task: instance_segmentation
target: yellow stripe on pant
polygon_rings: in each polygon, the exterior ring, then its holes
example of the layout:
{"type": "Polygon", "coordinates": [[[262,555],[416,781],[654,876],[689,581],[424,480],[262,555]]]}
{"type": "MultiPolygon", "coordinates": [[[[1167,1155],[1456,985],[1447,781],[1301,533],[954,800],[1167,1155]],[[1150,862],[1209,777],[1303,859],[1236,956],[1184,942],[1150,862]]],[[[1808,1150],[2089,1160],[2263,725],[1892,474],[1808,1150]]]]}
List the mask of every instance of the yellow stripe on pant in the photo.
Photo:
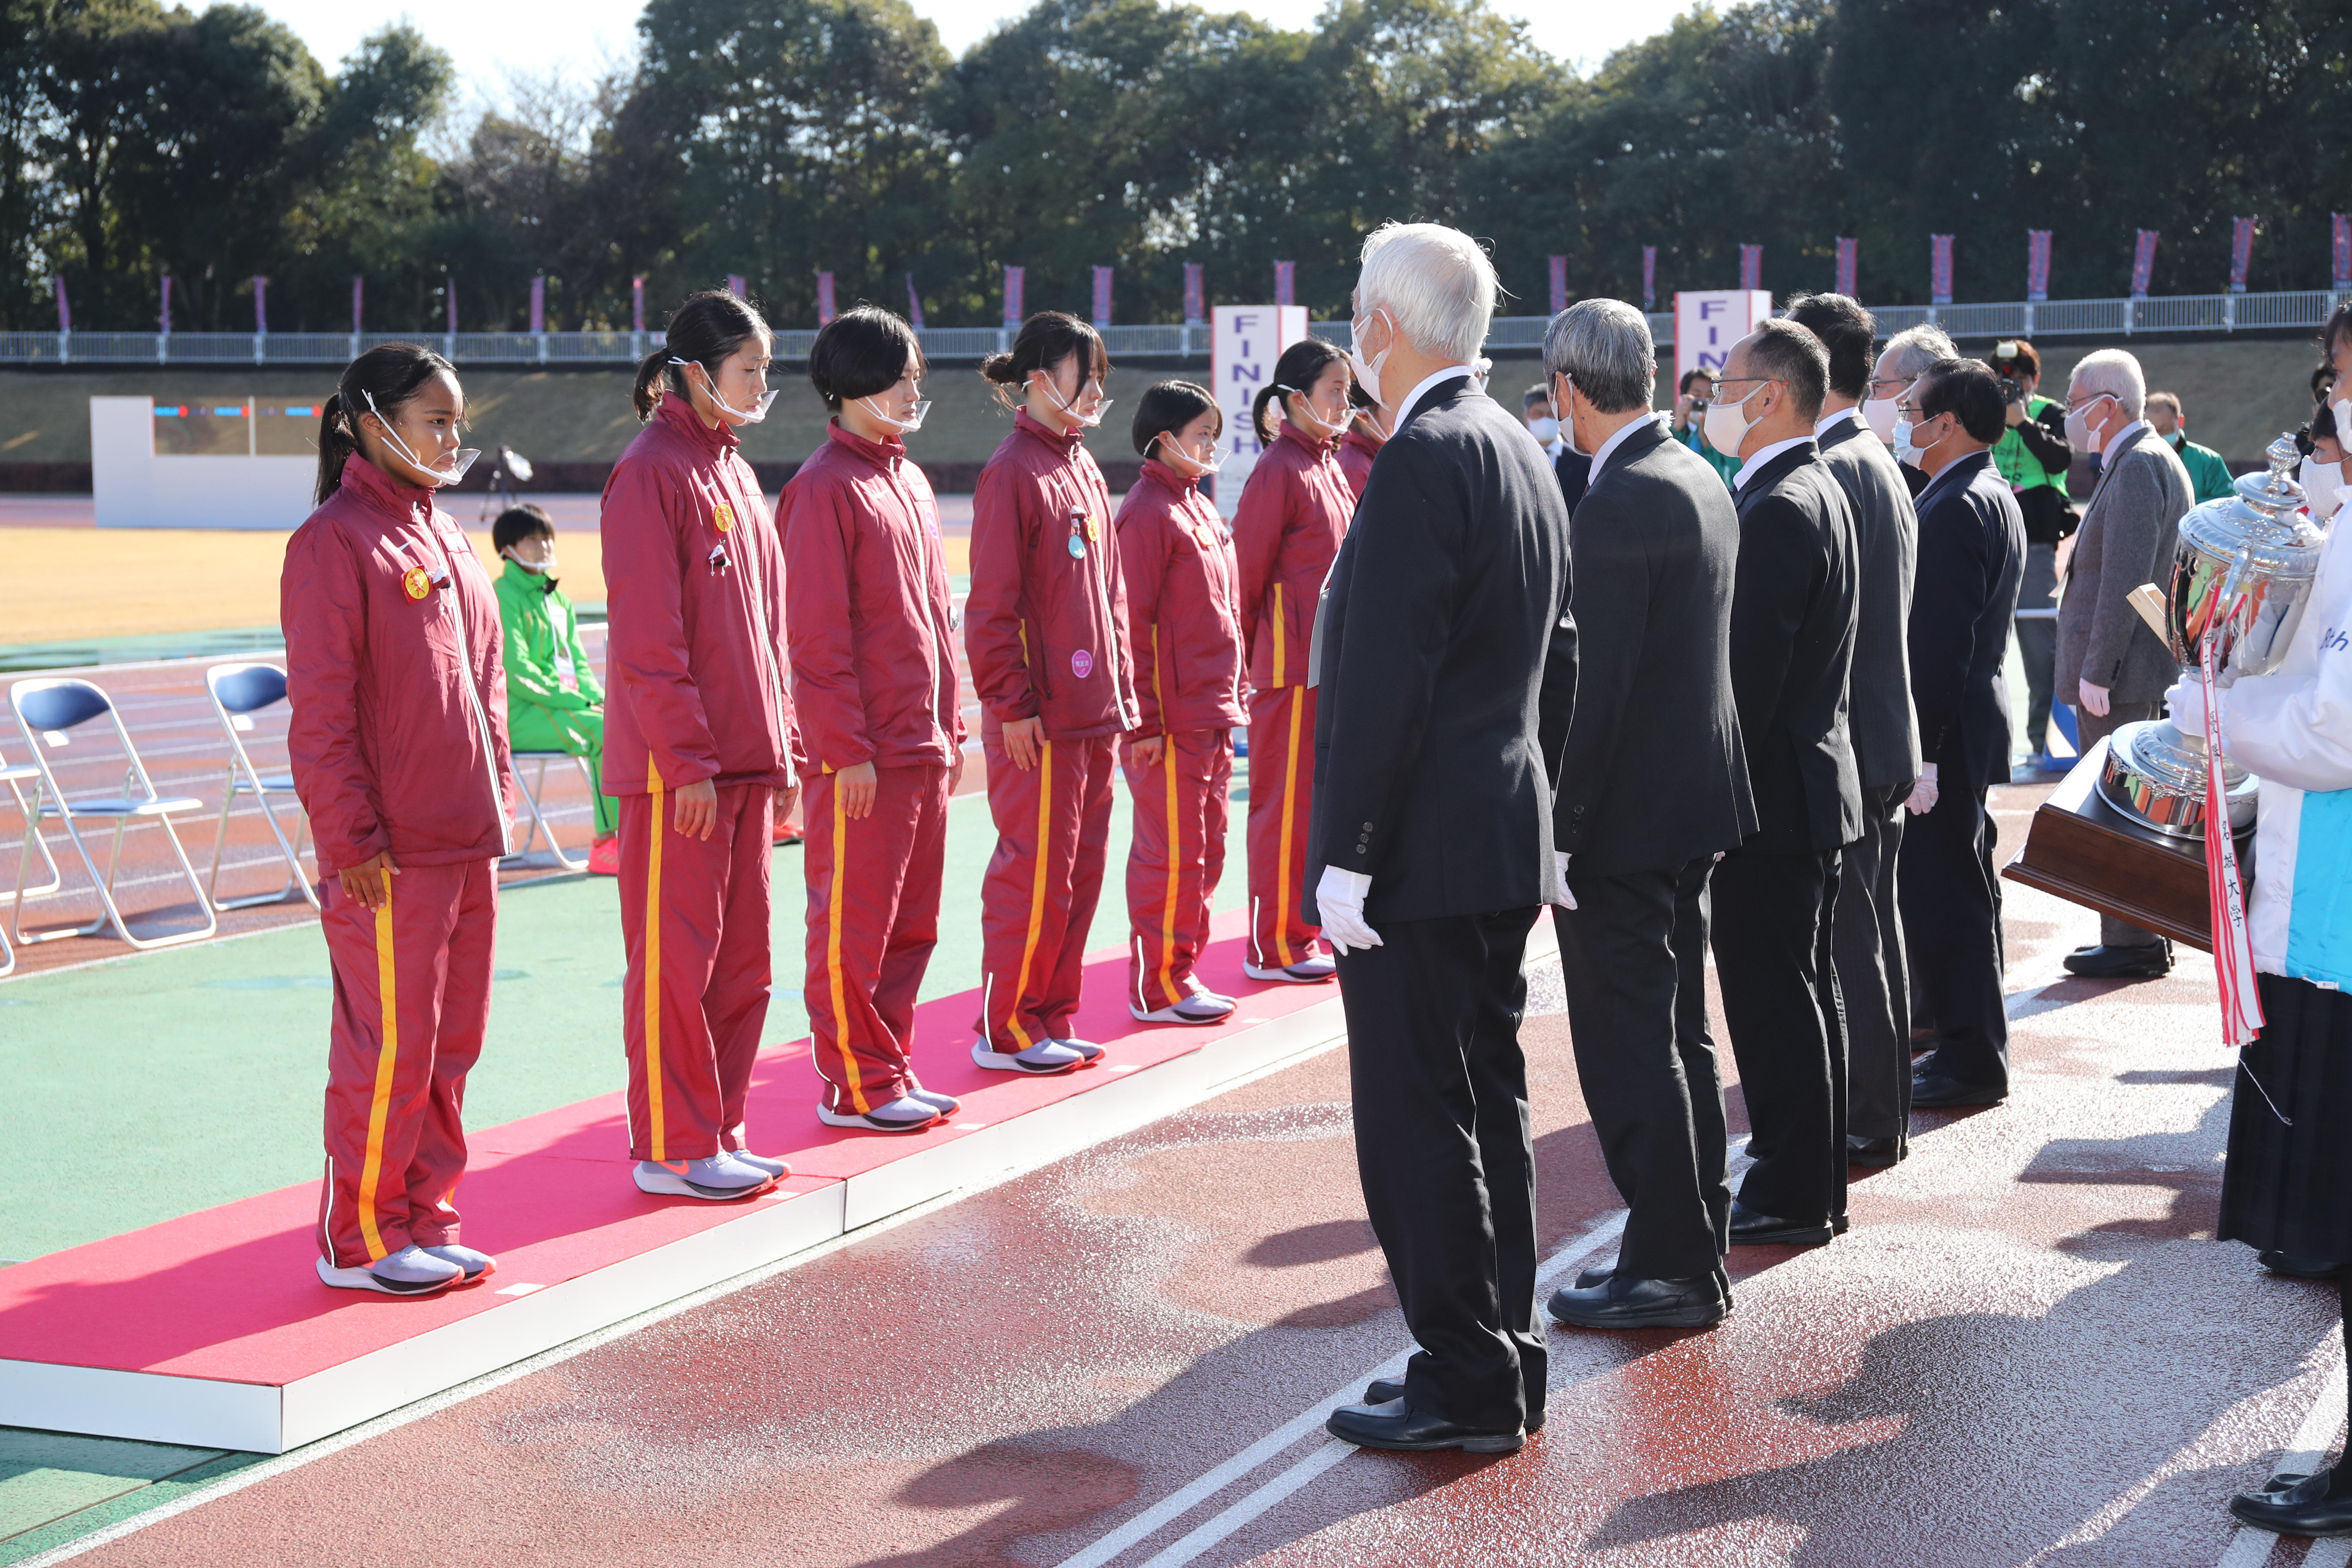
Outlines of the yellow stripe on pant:
{"type": "Polygon", "coordinates": [[[1285,968],[1297,961],[1288,942],[1289,912],[1295,906],[1289,878],[1292,863],[1292,852],[1305,691],[1303,688],[1289,692],[1289,731],[1282,786],[1283,794],[1277,876],[1277,891],[1281,918],[1276,925],[1278,958],[1285,968]]]}
{"type": "Polygon", "coordinates": [[[1166,696],[1160,676],[1160,642],[1159,624],[1152,626],[1154,700],[1159,708],[1165,780],[1168,873],[1163,914],[1160,977],[1163,995],[1171,999],[1162,1005],[1172,1005],[1174,989],[1172,980],[1173,938],[1182,849],[1182,832],[1178,818],[1178,790],[1175,739],[1167,722],[1166,696]]]}
{"type": "Polygon", "coordinates": [[[833,1009],[836,1043],[854,1107],[862,1116],[872,1110],[864,1092],[856,1056],[846,1037],[848,1026],[842,962],[843,930],[845,918],[846,815],[840,776],[831,769],[826,770],[832,781],[834,816],[827,950],[830,1002],[833,1009]]]}
{"type": "Polygon", "coordinates": [[[650,1152],[656,1163],[667,1160],[661,1058],[660,944],[662,848],[667,826],[664,813],[665,789],[656,763],[648,757],[648,788],[651,798],[648,832],[649,847],[646,876],[644,1004],[650,1152]]]}
{"type": "Polygon", "coordinates": [[[1007,1019],[1007,1026],[1024,1051],[1034,1044],[1020,1024],[1020,1010],[1040,938],[1046,895],[1049,843],[1051,835],[1053,804],[1051,769],[1051,742],[1041,737],[1038,742],[1040,805],[1037,834],[1034,850],[1035,865],[1032,904],[1022,960],[1007,1019]]]}
{"type": "Polygon", "coordinates": [[[373,1263],[387,1257],[377,1219],[376,1198],[382,1174],[383,1145],[398,1052],[394,918],[392,903],[392,871],[388,866],[383,872],[384,900],[375,912],[382,1040],[371,1103],[366,1143],[357,1200],[359,1224],[373,1263]]]}

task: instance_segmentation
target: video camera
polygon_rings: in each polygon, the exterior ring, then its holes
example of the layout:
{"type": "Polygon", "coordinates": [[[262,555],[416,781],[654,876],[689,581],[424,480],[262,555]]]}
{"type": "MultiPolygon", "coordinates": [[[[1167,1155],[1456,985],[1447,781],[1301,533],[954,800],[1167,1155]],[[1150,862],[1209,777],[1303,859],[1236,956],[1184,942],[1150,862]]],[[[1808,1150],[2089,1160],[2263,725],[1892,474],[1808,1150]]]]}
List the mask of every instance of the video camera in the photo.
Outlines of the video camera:
{"type": "Polygon", "coordinates": [[[1991,367],[1999,378],[2000,394],[2004,404],[2018,404],[2025,401],[2026,394],[2022,384],[2016,374],[2020,363],[2017,340],[2002,340],[1996,343],[1991,358],[1991,367]]]}

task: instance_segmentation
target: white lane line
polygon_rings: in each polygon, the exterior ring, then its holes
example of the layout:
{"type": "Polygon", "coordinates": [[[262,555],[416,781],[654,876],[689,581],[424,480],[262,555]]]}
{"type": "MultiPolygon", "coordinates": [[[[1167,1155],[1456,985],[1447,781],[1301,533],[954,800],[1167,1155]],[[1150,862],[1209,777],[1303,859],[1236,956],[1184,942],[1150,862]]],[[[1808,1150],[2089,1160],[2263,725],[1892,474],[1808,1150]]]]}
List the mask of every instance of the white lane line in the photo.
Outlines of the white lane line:
{"type": "Polygon", "coordinates": [[[2344,1568],[2352,1563],[2352,1539],[2336,1538],[2315,1542],[2306,1553],[2301,1568],[2344,1568]]]}
{"type": "MultiPolygon", "coordinates": [[[[2277,1475],[2315,1473],[2328,1452],[2347,1398],[2347,1368],[2342,1338],[2336,1339],[2330,1365],[2316,1398],[2273,1470],[2273,1479],[2277,1475]]],[[[2216,1568],[2258,1568],[2268,1561],[2281,1538],[2272,1532],[2241,1525],[2216,1568]]],[[[2322,1558],[2322,1547],[2339,1547],[2352,1553],[2352,1542],[2317,1542],[2305,1559],[2305,1568],[2343,1568],[2352,1557],[2322,1558]]]]}
{"type": "Polygon", "coordinates": [[[1146,1562],[1141,1568],[1180,1568],[1256,1519],[1356,1452],[1352,1445],[1331,1438],[1296,1465],[1215,1516],[1146,1562]]]}

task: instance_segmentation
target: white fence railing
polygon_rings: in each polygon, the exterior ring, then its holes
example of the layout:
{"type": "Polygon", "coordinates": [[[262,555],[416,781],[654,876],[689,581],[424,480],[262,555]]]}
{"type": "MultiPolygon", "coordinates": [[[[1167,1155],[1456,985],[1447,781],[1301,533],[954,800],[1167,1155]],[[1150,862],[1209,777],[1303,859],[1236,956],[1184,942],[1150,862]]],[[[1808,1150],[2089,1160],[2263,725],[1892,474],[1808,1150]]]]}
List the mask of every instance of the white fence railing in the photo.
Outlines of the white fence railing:
{"type": "MultiPolygon", "coordinates": [[[[630,332],[287,333],[75,332],[0,331],[0,365],[107,364],[340,364],[371,345],[396,342],[423,342],[459,364],[630,364],[653,349],[659,334],[630,332]]],[[[1963,340],[2317,329],[2349,294],[2321,289],[2260,294],[2224,294],[1873,308],[1882,334],[1933,321],[1963,340]]],[[[1203,359],[1211,352],[1208,323],[1110,325],[1103,333],[1114,358],[1203,359]]],[[[926,355],[937,362],[973,361],[1011,346],[1011,327],[947,327],[922,330],[926,355]]],[[[1548,317],[1496,318],[1486,345],[1490,352],[1539,350],[1548,317]]],[[[779,331],[773,351],[781,362],[805,361],[816,334],[809,329],[779,331]]],[[[1673,342],[1674,316],[1662,311],[1648,316],[1654,339],[1664,347],[1673,342]]],[[[1313,322],[1315,334],[1343,344],[1349,339],[1348,321],[1313,322]]]]}

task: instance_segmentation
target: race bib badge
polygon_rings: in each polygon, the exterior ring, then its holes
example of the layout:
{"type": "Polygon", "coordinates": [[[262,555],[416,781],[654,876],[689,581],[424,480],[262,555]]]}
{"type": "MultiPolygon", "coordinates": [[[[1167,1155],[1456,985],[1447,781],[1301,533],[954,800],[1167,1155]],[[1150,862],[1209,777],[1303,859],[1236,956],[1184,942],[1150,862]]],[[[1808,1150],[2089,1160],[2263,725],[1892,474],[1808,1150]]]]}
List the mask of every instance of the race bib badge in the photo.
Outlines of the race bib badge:
{"type": "Polygon", "coordinates": [[[1071,656],[1070,662],[1074,675],[1081,679],[1089,676],[1094,667],[1094,662],[1090,651],[1084,648],[1074,650],[1071,656]]]}
{"type": "Polygon", "coordinates": [[[431,579],[422,567],[412,567],[403,576],[403,587],[408,597],[415,601],[423,601],[428,595],[431,588],[431,579]]]}
{"type": "Polygon", "coordinates": [[[722,500],[715,503],[713,512],[713,522],[718,531],[723,534],[730,533],[735,525],[735,516],[729,501],[722,500]]]}

